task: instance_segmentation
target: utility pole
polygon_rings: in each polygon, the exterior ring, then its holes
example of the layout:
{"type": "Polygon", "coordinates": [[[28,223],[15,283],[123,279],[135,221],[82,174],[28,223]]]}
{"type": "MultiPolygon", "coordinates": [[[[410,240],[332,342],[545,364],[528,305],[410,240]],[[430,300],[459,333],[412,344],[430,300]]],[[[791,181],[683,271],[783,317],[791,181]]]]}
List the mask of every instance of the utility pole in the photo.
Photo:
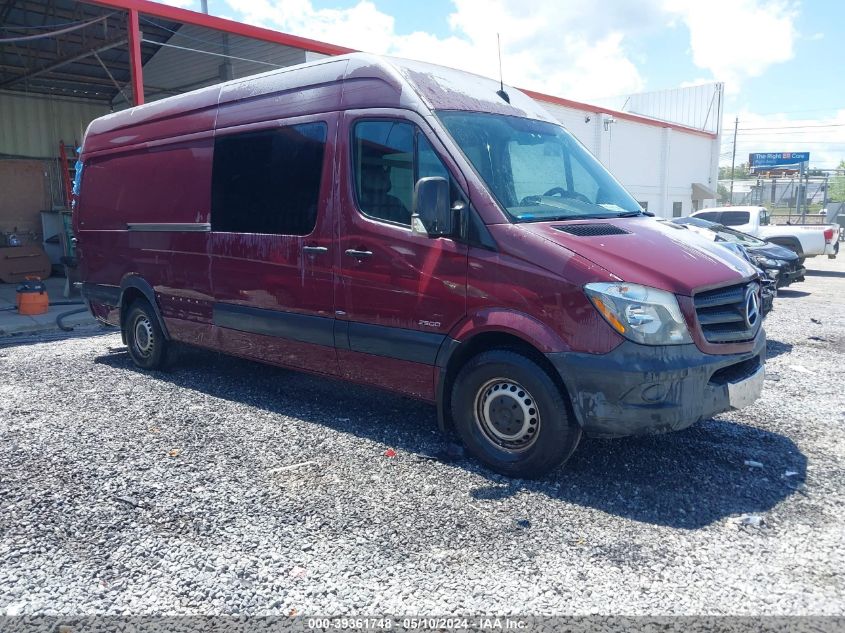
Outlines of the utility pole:
{"type": "Polygon", "coordinates": [[[830,176],[829,172],[825,172],[824,178],[823,191],[823,209],[826,209],[828,204],[828,199],[829,177],[830,176]]]}
{"type": "Polygon", "coordinates": [[[804,166],[803,160],[799,165],[799,171],[797,181],[797,185],[795,188],[795,214],[801,218],[802,212],[801,192],[804,166]]]}
{"type": "Polygon", "coordinates": [[[803,207],[803,211],[802,215],[805,217],[809,211],[809,202],[807,196],[809,189],[809,165],[807,162],[804,172],[805,177],[804,182],[803,194],[802,201],[803,207]]]}
{"type": "Polygon", "coordinates": [[[736,117],[735,122],[735,126],[733,138],[733,149],[732,153],[731,174],[731,182],[730,189],[729,206],[733,204],[734,176],[735,165],[736,147],[736,143],[738,127],[738,117],[736,117]]]}
{"type": "Polygon", "coordinates": [[[207,14],[208,14],[208,0],[201,0],[201,9],[202,13],[207,14]]]}

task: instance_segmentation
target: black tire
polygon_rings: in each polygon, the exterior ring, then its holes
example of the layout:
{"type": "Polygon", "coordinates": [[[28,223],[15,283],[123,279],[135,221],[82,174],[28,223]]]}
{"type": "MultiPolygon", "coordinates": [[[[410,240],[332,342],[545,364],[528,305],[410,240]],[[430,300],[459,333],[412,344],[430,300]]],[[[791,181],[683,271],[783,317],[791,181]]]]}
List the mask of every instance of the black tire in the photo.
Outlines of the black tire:
{"type": "Polygon", "coordinates": [[[566,461],[574,451],[581,437],[581,429],[572,416],[564,394],[544,368],[524,355],[511,350],[492,350],[472,357],[459,372],[452,386],[451,408],[455,428],[470,453],[493,470],[504,475],[531,478],[541,477],[566,461]]]}
{"type": "Polygon", "coordinates": [[[168,345],[153,309],[145,299],[137,299],[129,306],[124,320],[123,327],[130,357],[138,367],[147,370],[153,370],[160,369],[165,365],[168,345]]]}

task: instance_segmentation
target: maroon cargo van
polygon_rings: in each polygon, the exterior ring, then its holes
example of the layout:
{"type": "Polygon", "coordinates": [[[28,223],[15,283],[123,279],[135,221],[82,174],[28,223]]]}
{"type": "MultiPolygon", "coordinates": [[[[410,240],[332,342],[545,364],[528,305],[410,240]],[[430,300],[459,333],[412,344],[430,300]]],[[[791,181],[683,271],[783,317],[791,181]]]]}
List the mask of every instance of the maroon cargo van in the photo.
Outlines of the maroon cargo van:
{"type": "Polygon", "coordinates": [[[475,75],[421,63],[356,54],[288,68],[187,93],[97,119],[87,129],[81,157],[83,165],[74,218],[84,295],[98,320],[120,327],[132,359],[141,369],[159,368],[176,342],[383,388],[437,404],[440,427],[455,430],[477,459],[501,473],[537,477],[568,459],[583,433],[616,437],[681,429],[705,417],[753,402],[762,388],[765,343],[756,271],[728,251],[650,217],[583,146],[531,99],[514,89],[475,75]]]}

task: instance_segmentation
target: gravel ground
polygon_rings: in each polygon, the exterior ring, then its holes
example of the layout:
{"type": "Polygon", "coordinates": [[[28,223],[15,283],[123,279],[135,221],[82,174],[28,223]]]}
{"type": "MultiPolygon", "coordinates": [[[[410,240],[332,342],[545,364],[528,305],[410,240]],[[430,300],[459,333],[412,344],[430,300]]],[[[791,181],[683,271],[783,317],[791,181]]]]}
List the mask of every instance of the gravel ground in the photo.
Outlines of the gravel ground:
{"type": "Polygon", "coordinates": [[[379,392],[195,350],[185,351],[169,372],[148,374],[135,370],[116,333],[91,330],[66,338],[0,338],[0,614],[379,614],[383,613],[644,614],[845,614],[845,486],[843,428],[845,421],[845,264],[815,259],[806,282],[783,292],[767,322],[770,361],[763,399],[744,411],[725,414],[676,434],[638,439],[586,440],[566,467],[539,482],[512,480],[490,473],[452,450],[438,435],[433,407],[379,392]]]}

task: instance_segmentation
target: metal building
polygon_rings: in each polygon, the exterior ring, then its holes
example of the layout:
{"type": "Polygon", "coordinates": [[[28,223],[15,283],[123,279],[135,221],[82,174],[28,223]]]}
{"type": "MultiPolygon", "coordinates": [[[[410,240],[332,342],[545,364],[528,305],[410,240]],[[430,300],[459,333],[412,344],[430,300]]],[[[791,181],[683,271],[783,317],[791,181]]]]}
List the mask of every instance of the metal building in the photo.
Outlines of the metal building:
{"type": "MultiPolygon", "coordinates": [[[[145,0],[0,0],[0,192],[0,248],[13,232],[21,240],[52,241],[66,211],[75,151],[90,120],[110,112],[220,82],[352,50],[145,0]]],[[[682,89],[671,95],[631,95],[618,107],[586,104],[527,90],[603,161],[643,206],[661,216],[682,215],[712,203],[715,196],[722,110],[720,85],[712,85],[709,99],[698,89],[682,89]]]]}

